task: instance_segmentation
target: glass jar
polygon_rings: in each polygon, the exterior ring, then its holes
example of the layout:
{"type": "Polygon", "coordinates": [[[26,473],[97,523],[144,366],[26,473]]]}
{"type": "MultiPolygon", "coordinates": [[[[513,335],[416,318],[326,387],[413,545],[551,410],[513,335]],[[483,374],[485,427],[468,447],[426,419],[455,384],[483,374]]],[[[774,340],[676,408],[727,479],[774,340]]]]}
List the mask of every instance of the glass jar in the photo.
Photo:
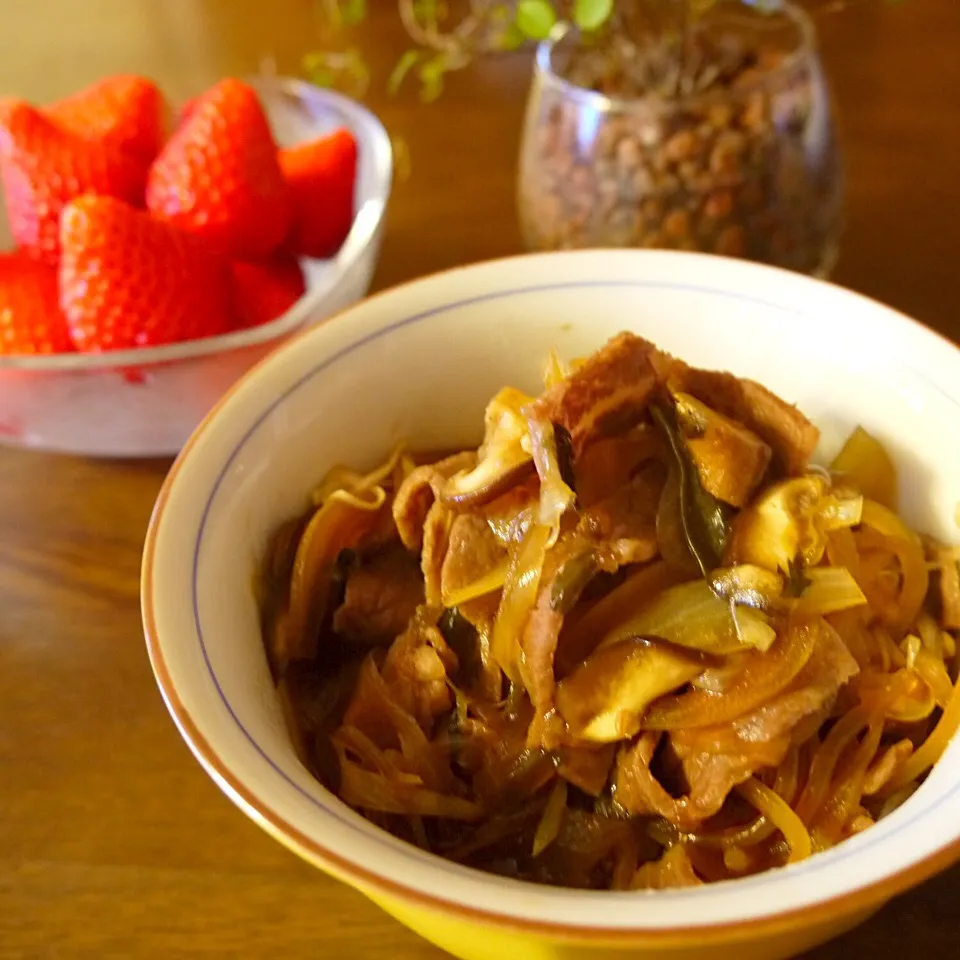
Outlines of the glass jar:
{"type": "Polygon", "coordinates": [[[636,247],[693,250],[752,259],[820,276],[828,275],[835,261],[841,224],[842,192],[841,164],[828,93],[808,15],[788,2],[769,14],[753,10],[741,2],[724,2],[699,23],[688,39],[699,51],[700,77],[677,70],[676,95],[616,96],[616,71],[595,68],[599,53],[583,44],[575,31],[562,28],[538,47],[523,136],[519,168],[518,199],[521,228],[528,249],[545,250],[591,247],[636,247]]]}

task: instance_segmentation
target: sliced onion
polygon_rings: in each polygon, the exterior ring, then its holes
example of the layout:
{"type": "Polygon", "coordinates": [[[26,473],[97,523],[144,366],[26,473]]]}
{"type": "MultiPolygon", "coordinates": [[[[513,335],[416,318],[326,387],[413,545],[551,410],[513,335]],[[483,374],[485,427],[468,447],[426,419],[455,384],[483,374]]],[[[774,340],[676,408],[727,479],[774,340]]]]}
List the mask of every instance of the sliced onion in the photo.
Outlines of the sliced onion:
{"type": "Polygon", "coordinates": [[[285,649],[273,651],[280,666],[295,658],[307,658],[314,655],[321,622],[329,600],[336,560],[342,550],[356,545],[366,533],[376,528],[380,520],[379,511],[356,508],[336,500],[328,500],[311,518],[298,545],[293,565],[288,612],[278,636],[283,635],[285,649]]]}
{"type": "Polygon", "coordinates": [[[789,862],[794,863],[809,857],[812,851],[810,834],[803,822],[785,801],[772,790],[755,778],[751,778],[735,788],[751,805],[782,833],[790,849],[789,862]]]}
{"type": "Polygon", "coordinates": [[[898,483],[896,469],[888,453],[881,443],[859,425],[849,437],[831,465],[831,470],[854,483],[863,495],[891,509],[896,508],[898,483]]]}
{"type": "Polygon", "coordinates": [[[917,619],[927,594],[929,583],[929,576],[922,546],[918,538],[894,512],[874,501],[869,500],[864,502],[862,522],[880,533],[886,538],[890,550],[896,555],[901,568],[902,580],[898,604],[898,612],[889,623],[890,629],[896,634],[903,635],[917,619]]]}
{"type": "Polygon", "coordinates": [[[599,601],[562,633],[557,655],[558,665],[561,674],[571,669],[585,659],[596,647],[601,639],[630,617],[635,610],[642,607],[668,587],[683,579],[680,573],[663,562],[655,562],[633,572],[631,576],[599,601]]]}
{"type": "Polygon", "coordinates": [[[922,678],[933,694],[938,706],[945,710],[953,694],[953,685],[942,659],[934,655],[926,647],[921,647],[916,654],[913,666],[914,671],[922,678]]]}
{"type": "Polygon", "coordinates": [[[811,568],[803,572],[808,584],[801,597],[790,606],[794,613],[806,616],[823,616],[845,610],[866,605],[867,599],[851,572],[844,567],[828,566],[811,568]]]}
{"type": "Polygon", "coordinates": [[[516,684],[522,683],[519,667],[520,643],[526,623],[536,601],[547,551],[555,532],[550,527],[532,523],[522,541],[511,550],[502,596],[494,625],[491,643],[491,652],[494,659],[509,679],[516,684]]]}
{"type": "Polygon", "coordinates": [[[559,834],[563,824],[568,792],[566,780],[558,779],[545,806],[543,814],[534,837],[532,852],[533,856],[537,857],[552,844],[559,834]]]}
{"type": "Polygon", "coordinates": [[[729,722],[756,709],[787,687],[808,662],[815,648],[823,627],[816,622],[791,626],[782,638],[766,653],[752,652],[745,655],[737,678],[726,686],[721,695],[697,689],[654,703],[643,719],[642,726],[646,729],[666,730],[710,726],[729,722]]]}
{"type": "Polygon", "coordinates": [[[381,773],[367,770],[345,757],[341,749],[339,798],[348,805],[371,811],[407,815],[439,817],[456,820],[472,821],[482,816],[483,810],[479,804],[462,798],[436,792],[400,779],[389,779],[381,773]]]}
{"type": "Polygon", "coordinates": [[[960,680],[957,681],[951,697],[936,726],[932,732],[892,779],[889,785],[889,792],[897,790],[926,773],[940,758],[960,727],[960,680]]]}
{"type": "Polygon", "coordinates": [[[762,613],[745,607],[738,607],[718,597],[707,581],[698,580],[668,588],[604,636],[601,647],[632,637],[658,638],[677,645],[713,654],[726,654],[752,647],[761,650],[768,650],[777,635],[762,613]]]}
{"type": "Polygon", "coordinates": [[[563,478],[558,458],[554,426],[532,417],[528,420],[528,428],[533,457],[540,480],[540,499],[539,522],[543,525],[557,528],[564,512],[574,504],[576,497],[574,492],[563,478]]]}
{"type": "Polygon", "coordinates": [[[563,361],[554,347],[549,353],[543,369],[542,376],[545,389],[549,389],[559,383],[563,382],[570,375],[570,369],[563,361]]]}
{"type": "Polygon", "coordinates": [[[333,498],[356,506],[360,509],[378,509],[382,505],[384,494],[382,484],[391,478],[398,466],[406,456],[403,444],[398,444],[391,453],[386,462],[364,476],[347,467],[340,465],[331,469],[312,496],[313,502],[318,506],[333,498]]]}
{"type": "Polygon", "coordinates": [[[467,602],[494,592],[503,586],[507,577],[509,565],[509,560],[505,559],[485,574],[469,584],[442,595],[442,600],[444,607],[449,608],[457,607],[467,602]]]}

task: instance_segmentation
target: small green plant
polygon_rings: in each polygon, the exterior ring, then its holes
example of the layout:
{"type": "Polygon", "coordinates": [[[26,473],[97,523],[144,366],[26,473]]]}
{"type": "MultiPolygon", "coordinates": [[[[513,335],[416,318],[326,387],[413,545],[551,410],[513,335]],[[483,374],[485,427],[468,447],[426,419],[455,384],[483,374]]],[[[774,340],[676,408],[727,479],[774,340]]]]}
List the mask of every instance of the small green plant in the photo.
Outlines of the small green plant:
{"type": "MultiPolygon", "coordinates": [[[[445,75],[465,67],[482,55],[514,51],[529,42],[545,39],[559,22],[572,24],[591,37],[608,30],[627,27],[641,6],[651,5],[651,0],[470,0],[451,3],[440,0],[397,0],[398,15],[415,45],[401,56],[387,80],[387,90],[395,94],[411,75],[419,81],[421,99],[429,103],[441,94],[445,75]]],[[[360,47],[339,44],[331,48],[317,51],[307,56],[306,69],[312,80],[320,85],[341,87],[356,95],[364,94],[371,79],[360,47]]],[[[318,0],[322,29],[330,38],[363,23],[368,11],[368,0],[318,0]]],[[[684,19],[701,15],[719,0],[652,0],[654,4],[684,19]]],[[[756,0],[757,6],[777,0],[756,0]]]]}
{"type": "MultiPolygon", "coordinates": [[[[682,49],[683,37],[721,0],[396,0],[398,16],[414,44],[398,60],[385,84],[394,95],[411,76],[419,82],[420,98],[427,103],[440,95],[446,75],[467,66],[478,57],[515,50],[529,42],[543,40],[560,22],[576,26],[587,38],[600,38],[606,33],[634,34],[640,26],[647,29],[653,24],[682,49]]],[[[312,81],[322,86],[336,86],[357,97],[365,96],[371,76],[361,48],[346,41],[366,19],[370,0],[316,0],[325,46],[306,57],[305,68],[312,81]]],[[[815,13],[836,10],[869,0],[807,0],[803,5],[815,13]]],[[[741,0],[746,5],[762,10],[777,10],[784,0],[741,0]]],[[[394,0],[376,0],[387,5],[394,0]]]]}

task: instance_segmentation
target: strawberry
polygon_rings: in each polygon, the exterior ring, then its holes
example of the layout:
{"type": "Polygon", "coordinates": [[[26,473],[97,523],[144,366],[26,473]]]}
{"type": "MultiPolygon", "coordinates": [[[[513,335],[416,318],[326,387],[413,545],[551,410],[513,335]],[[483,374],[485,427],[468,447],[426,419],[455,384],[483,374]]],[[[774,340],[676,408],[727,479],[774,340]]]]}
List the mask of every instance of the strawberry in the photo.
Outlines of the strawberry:
{"type": "Polygon", "coordinates": [[[274,320],[290,309],[305,292],[304,276],[296,258],[280,256],[267,261],[253,262],[237,261],[232,264],[235,312],[244,327],[254,326],[274,320]]]}
{"type": "Polygon", "coordinates": [[[0,254],[0,354],[49,354],[73,351],[73,346],[58,301],[57,272],[54,267],[35,261],[23,252],[0,254]]]}
{"type": "Polygon", "coordinates": [[[18,245],[36,258],[55,265],[58,257],[60,212],[67,203],[85,193],[94,193],[139,202],[142,198],[145,176],[143,164],[130,158],[121,150],[84,139],[60,127],[37,110],[20,101],[9,101],[0,106],[0,172],[3,182],[11,231],[18,245]]]}
{"type": "Polygon", "coordinates": [[[184,124],[189,118],[197,104],[199,97],[195,97],[189,99],[182,104],[176,116],[175,123],[175,127],[178,128],[184,124]]]}
{"type": "Polygon", "coordinates": [[[294,196],[294,222],[289,244],[292,250],[299,255],[316,258],[328,258],[336,254],[349,232],[354,216],[354,189],[357,171],[357,144],[351,132],[343,127],[323,138],[281,150],[279,156],[281,168],[294,196]]]}
{"type": "Polygon", "coordinates": [[[147,206],[154,215],[206,239],[226,254],[239,259],[256,259],[270,255],[283,241],[290,226],[290,194],[279,167],[275,145],[264,112],[253,89],[237,80],[225,79],[199,98],[160,154],[150,171],[147,187],[147,206]]]}
{"type": "Polygon", "coordinates": [[[74,342],[78,349],[97,352],[143,346],[153,346],[225,333],[232,325],[230,276],[227,264],[209,250],[204,241],[113,198],[85,196],[71,203],[63,212],[61,229],[60,300],[74,342]]]}
{"type": "Polygon", "coordinates": [[[135,75],[118,75],[106,78],[72,95],[45,108],[43,112],[62,127],[88,139],[98,140],[106,145],[124,150],[147,166],[154,160],[164,140],[166,105],[159,89],[151,80],[135,75]]]}

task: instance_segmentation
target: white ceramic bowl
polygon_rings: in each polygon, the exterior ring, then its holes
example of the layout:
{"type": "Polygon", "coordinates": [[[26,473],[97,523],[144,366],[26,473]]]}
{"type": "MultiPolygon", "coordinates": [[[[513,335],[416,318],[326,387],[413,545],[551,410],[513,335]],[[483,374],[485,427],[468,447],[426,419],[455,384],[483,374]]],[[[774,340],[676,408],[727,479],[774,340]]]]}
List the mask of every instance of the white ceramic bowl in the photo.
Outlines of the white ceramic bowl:
{"type": "Polygon", "coordinates": [[[485,401],[505,383],[536,392],[541,364],[551,346],[568,358],[589,353],[622,328],[636,331],[690,362],[756,378],[805,410],[823,429],[822,457],[828,457],[858,422],[887,442],[901,469],[904,513],[910,522],[946,539],[960,540],[954,521],[960,487],[960,351],[920,325],[859,295],[802,276],[739,261],[670,252],[613,251],[550,254],[496,261],[444,273],[374,296],[282,348],[246,376],[191,439],[160,495],[146,546],[142,580],[144,621],[153,668],[171,713],[196,757],[241,809],[292,849],[367,894],[427,937],[464,958],[733,956],[767,958],[793,955],[862,919],[887,899],[960,857],[960,743],[955,742],[918,793],[871,830],[803,863],[748,879],[664,893],[588,893],[524,885],[441,861],[376,829],[324,790],[298,761],[284,728],[263,651],[251,580],[271,530],[303,509],[312,486],[335,462],[372,466],[402,437],[426,449],[478,443],[485,401]]]}
{"type": "Polygon", "coordinates": [[[388,136],[376,116],[348,98],[297,80],[256,78],[248,81],[257,89],[278,143],[283,147],[313,139],[341,125],[351,129],[358,141],[359,167],[355,190],[355,218],[349,236],[333,260],[302,260],[307,291],[287,313],[269,324],[225,335],[166,346],[99,354],[70,354],[36,357],[0,356],[0,443],[88,455],[133,457],[175,454],[226,388],[293,331],[317,323],[367,294],[379,252],[392,177],[392,151],[388,136]]]}

